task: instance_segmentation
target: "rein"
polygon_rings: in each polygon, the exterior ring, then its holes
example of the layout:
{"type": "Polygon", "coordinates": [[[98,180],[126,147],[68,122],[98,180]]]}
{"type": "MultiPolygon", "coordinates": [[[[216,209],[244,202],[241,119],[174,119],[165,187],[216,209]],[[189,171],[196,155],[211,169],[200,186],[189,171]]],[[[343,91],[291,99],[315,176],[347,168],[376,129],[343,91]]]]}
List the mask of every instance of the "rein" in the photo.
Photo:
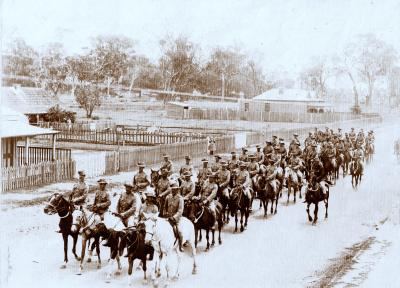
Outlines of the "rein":
{"type": "Polygon", "coordinates": [[[204,209],[205,211],[204,206],[202,206],[202,211],[201,211],[199,216],[198,217],[194,219],[194,223],[196,223],[200,220],[204,213],[204,209]]]}

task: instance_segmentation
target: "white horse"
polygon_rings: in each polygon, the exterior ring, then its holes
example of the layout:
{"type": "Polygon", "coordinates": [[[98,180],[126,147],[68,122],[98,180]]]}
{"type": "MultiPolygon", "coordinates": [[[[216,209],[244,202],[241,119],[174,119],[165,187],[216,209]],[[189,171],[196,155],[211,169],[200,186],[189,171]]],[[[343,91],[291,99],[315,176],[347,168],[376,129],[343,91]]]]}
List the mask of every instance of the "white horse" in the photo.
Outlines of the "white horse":
{"type": "MultiPolygon", "coordinates": [[[[173,279],[177,279],[179,275],[180,255],[178,242],[175,237],[171,224],[166,219],[158,217],[158,214],[148,214],[144,213],[144,221],[146,232],[145,241],[151,244],[155,250],[154,259],[160,259],[159,267],[161,267],[161,263],[165,260],[165,266],[167,277],[167,282],[169,279],[170,268],[169,257],[175,252],[177,259],[177,265],[173,279]]],[[[188,243],[191,248],[193,261],[193,265],[192,274],[196,274],[196,262],[195,235],[193,223],[188,219],[182,216],[179,222],[179,229],[182,235],[182,243],[188,243]]],[[[153,285],[155,288],[158,284],[155,273],[155,269],[150,269],[151,273],[151,278],[153,285]]]]}

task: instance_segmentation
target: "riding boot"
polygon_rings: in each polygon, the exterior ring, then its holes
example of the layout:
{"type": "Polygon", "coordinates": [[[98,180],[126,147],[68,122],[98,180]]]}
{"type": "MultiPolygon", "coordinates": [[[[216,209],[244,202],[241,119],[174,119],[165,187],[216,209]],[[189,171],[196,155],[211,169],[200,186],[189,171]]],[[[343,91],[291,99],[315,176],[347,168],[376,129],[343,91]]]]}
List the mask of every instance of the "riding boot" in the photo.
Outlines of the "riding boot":
{"type": "Polygon", "coordinates": [[[182,249],[183,244],[182,241],[183,243],[183,238],[182,234],[178,229],[178,240],[179,248],[180,252],[183,252],[183,247],[182,249]]]}

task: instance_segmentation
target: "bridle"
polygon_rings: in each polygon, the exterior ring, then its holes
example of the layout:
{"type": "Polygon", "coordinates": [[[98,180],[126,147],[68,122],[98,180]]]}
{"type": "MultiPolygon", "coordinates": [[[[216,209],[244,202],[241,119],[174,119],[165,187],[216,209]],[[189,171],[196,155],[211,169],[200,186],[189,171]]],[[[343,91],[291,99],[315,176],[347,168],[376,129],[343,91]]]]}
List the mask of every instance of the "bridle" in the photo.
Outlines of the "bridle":
{"type": "MultiPolygon", "coordinates": [[[[54,211],[55,209],[55,213],[59,213],[59,205],[61,201],[61,199],[63,199],[61,195],[60,196],[60,200],[58,200],[58,202],[56,206],[51,203],[51,201],[47,203],[47,206],[50,206],[54,211]]],[[[67,212],[64,216],[59,215],[60,219],[63,219],[69,216],[71,212],[69,208],[67,212]]]]}

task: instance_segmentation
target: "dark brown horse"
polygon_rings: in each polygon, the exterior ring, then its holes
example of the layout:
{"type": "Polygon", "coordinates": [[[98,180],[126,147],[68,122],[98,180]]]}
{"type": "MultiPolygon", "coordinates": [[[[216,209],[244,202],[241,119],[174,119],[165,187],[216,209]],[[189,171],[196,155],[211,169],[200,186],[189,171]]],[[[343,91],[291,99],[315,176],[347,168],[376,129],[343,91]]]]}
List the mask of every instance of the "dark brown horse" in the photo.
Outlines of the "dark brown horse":
{"type": "Polygon", "coordinates": [[[264,217],[267,217],[268,207],[268,203],[271,202],[271,214],[276,214],[277,212],[277,207],[279,196],[279,187],[281,186],[278,180],[273,180],[276,184],[276,189],[274,190],[270,183],[267,182],[265,177],[263,176],[264,177],[260,177],[258,181],[258,185],[260,188],[258,191],[258,196],[264,208],[264,217]],[[275,205],[275,211],[274,208],[274,203],[275,205]]]}
{"type": "Polygon", "coordinates": [[[242,185],[238,185],[232,189],[230,197],[229,208],[232,218],[234,215],[235,219],[235,230],[233,231],[237,232],[238,216],[238,211],[240,211],[240,222],[241,226],[240,230],[242,233],[247,226],[247,224],[249,215],[249,211],[251,203],[251,199],[245,195],[244,194],[244,189],[242,185]],[[243,218],[245,218],[244,223],[243,222],[243,218]]]}
{"type": "Polygon", "coordinates": [[[353,188],[356,188],[358,186],[361,181],[363,172],[363,168],[362,165],[359,164],[358,161],[353,160],[350,164],[349,166],[350,174],[352,177],[352,184],[353,188]]]}
{"type": "Polygon", "coordinates": [[[47,204],[44,209],[44,213],[48,215],[58,214],[60,218],[59,224],[60,232],[62,235],[64,243],[64,264],[59,268],[65,268],[68,261],[68,236],[71,236],[73,239],[73,243],[72,252],[74,255],[76,260],[80,260],[76,253],[76,245],[79,233],[79,229],[76,229],[76,227],[73,227],[73,217],[74,205],[68,201],[59,193],[54,193],[50,198],[47,204]]]}
{"type": "Polygon", "coordinates": [[[218,230],[218,236],[219,244],[222,244],[221,233],[222,228],[224,223],[223,224],[221,209],[222,211],[222,206],[216,201],[216,217],[214,217],[209,208],[204,205],[200,200],[193,199],[189,205],[189,219],[193,222],[195,230],[195,247],[197,247],[198,239],[198,234],[201,229],[206,230],[206,236],[207,242],[206,251],[208,251],[210,246],[209,239],[209,232],[212,231],[212,239],[211,246],[215,246],[215,228],[219,229],[218,230]]]}
{"type": "Polygon", "coordinates": [[[329,194],[329,187],[326,183],[326,193],[323,193],[319,183],[313,178],[312,178],[308,184],[307,190],[304,203],[307,203],[307,210],[308,220],[314,225],[315,225],[318,219],[318,208],[319,202],[323,201],[325,205],[326,210],[325,211],[325,219],[328,218],[328,214],[329,194]],[[314,219],[311,217],[309,212],[311,203],[312,204],[314,204],[314,219]]]}

